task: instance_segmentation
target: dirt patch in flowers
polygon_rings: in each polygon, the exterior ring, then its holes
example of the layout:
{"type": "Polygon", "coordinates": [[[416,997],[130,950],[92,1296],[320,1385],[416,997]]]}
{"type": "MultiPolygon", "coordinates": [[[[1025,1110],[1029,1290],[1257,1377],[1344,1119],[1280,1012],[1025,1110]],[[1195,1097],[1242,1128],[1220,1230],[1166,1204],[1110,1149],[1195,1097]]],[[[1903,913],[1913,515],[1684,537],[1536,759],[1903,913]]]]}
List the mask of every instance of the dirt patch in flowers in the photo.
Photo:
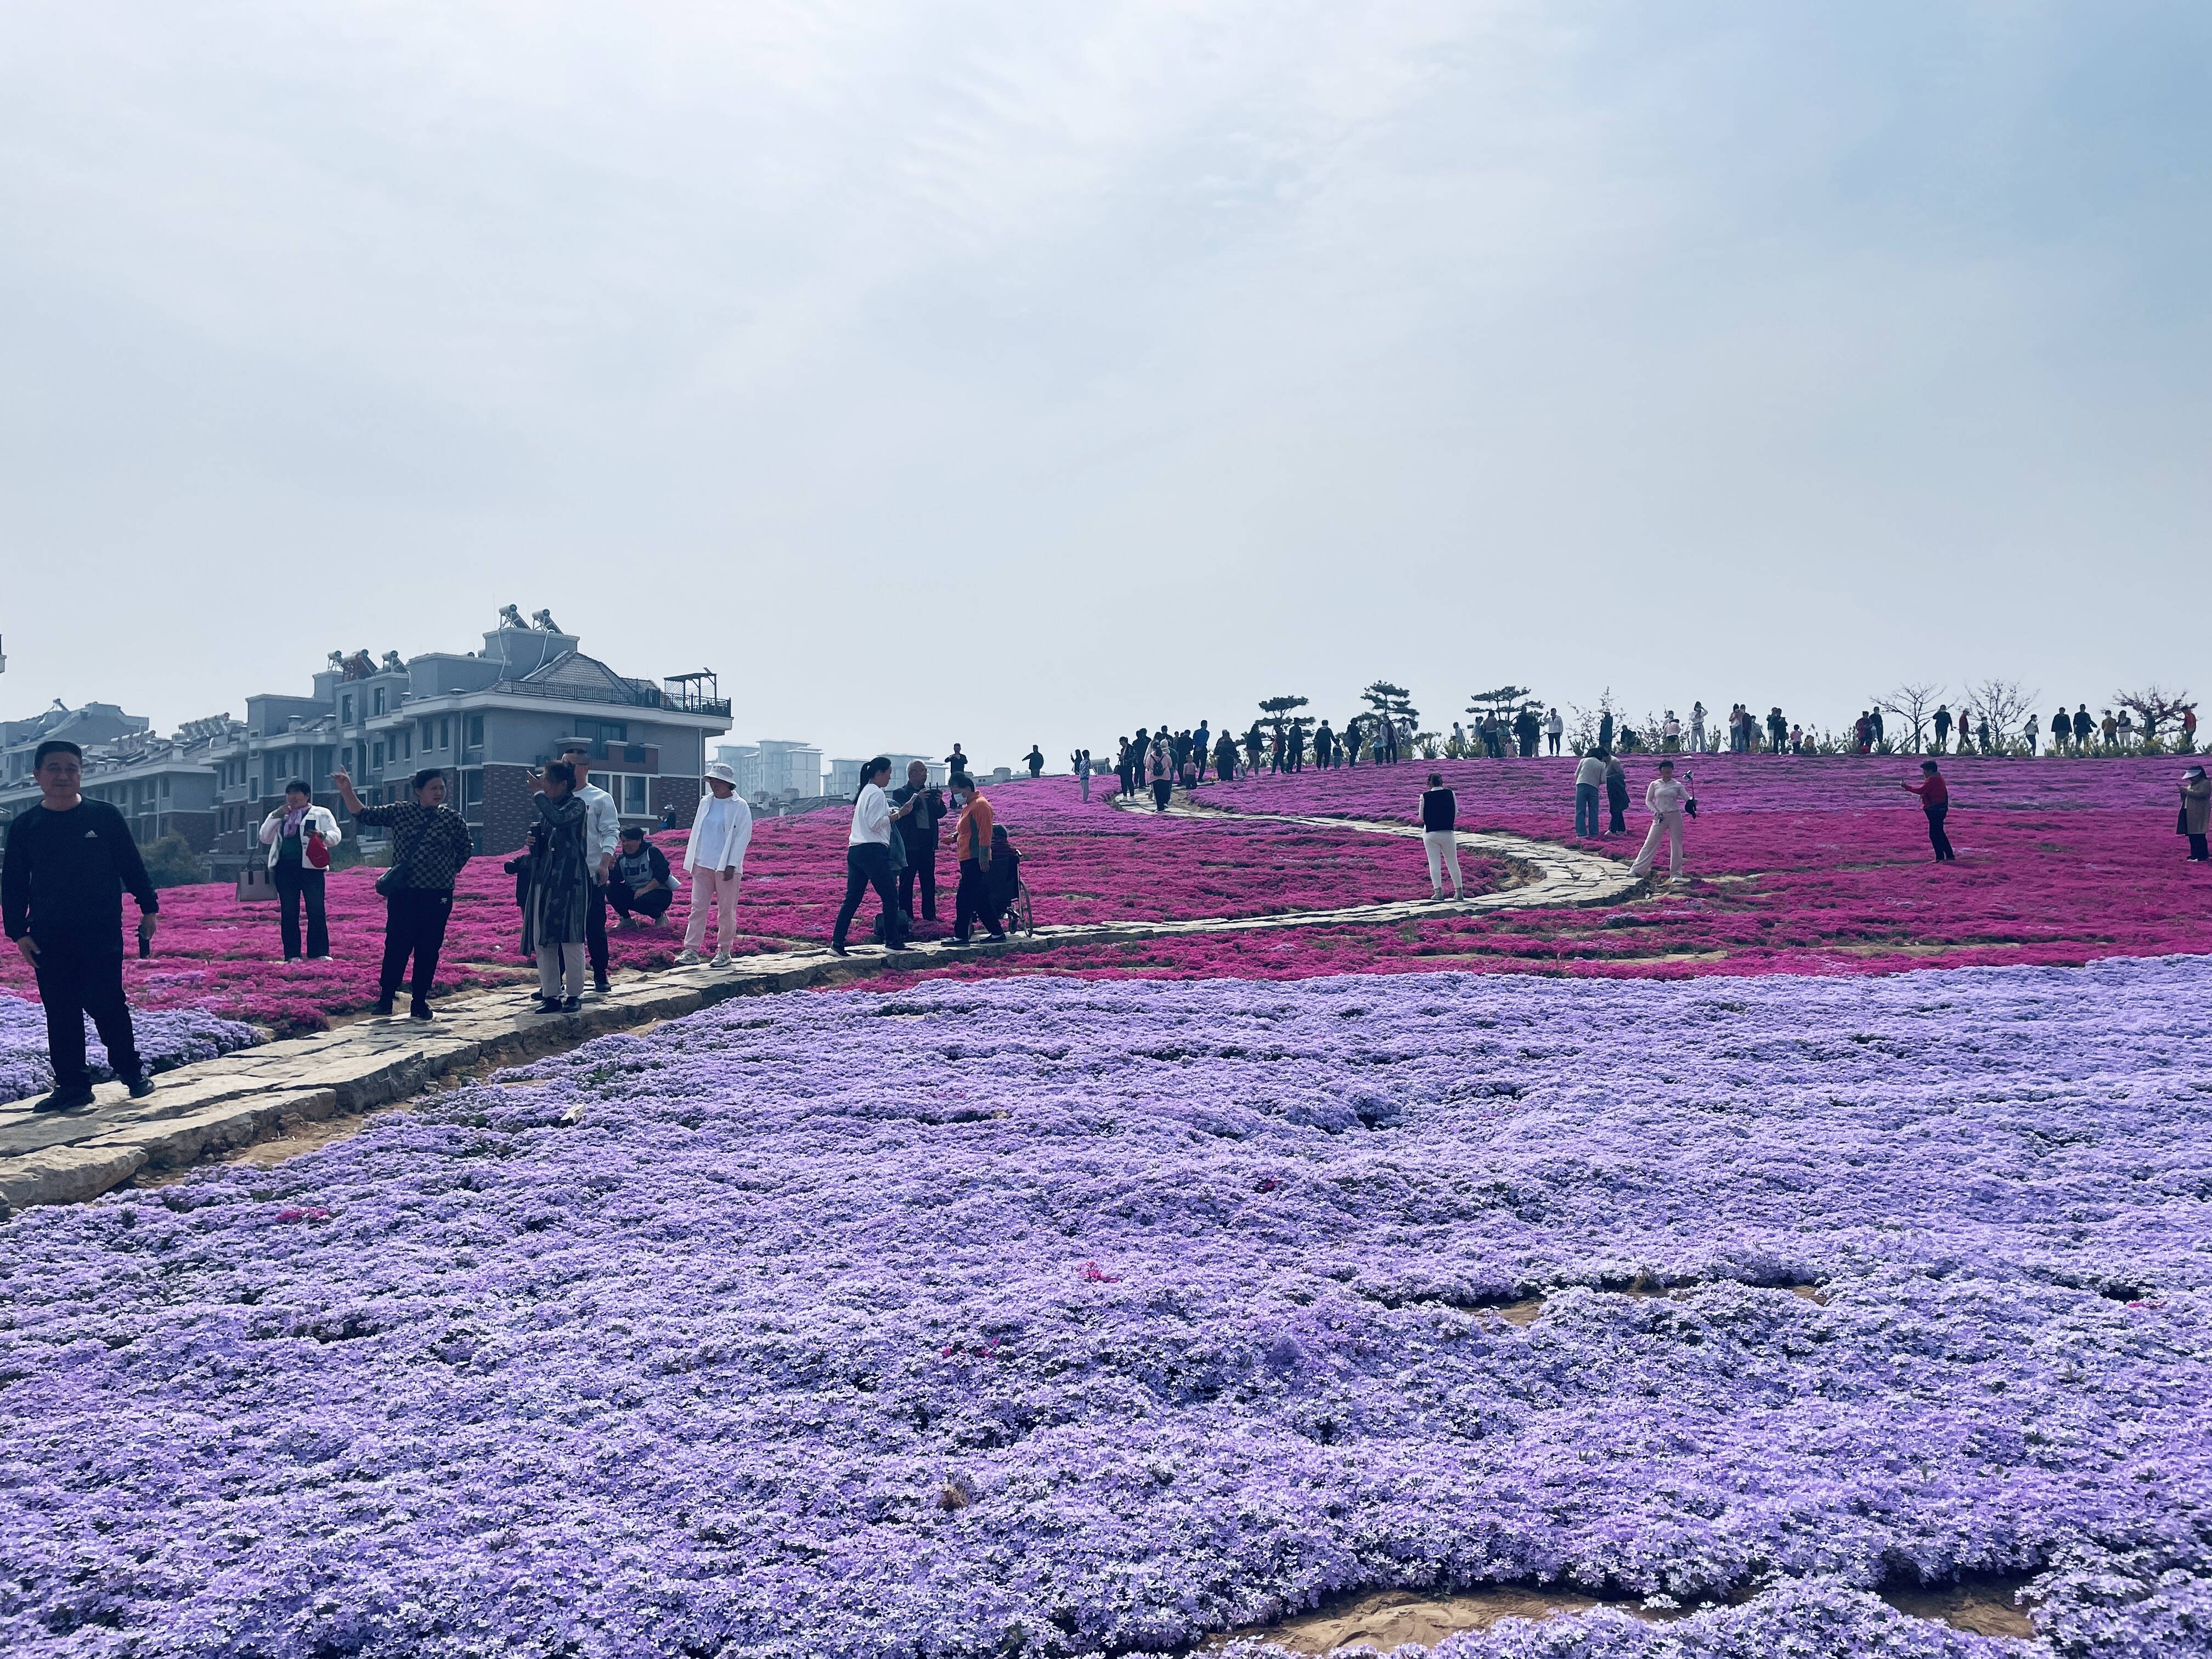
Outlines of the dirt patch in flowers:
{"type": "Polygon", "coordinates": [[[1950,1585],[1883,1589],[1881,1599],[1903,1613],[1945,1624],[1974,1634],[1996,1638],[2031,1638],[2035,1632],[2027,1611],[2014,1599],[2027,1579],[1981,1575],[1950,1585]]]}
{"type": "Polygon", "coordinates": [[[1243,1628],[1213,1638],[1201,1651],[1217,1651],[1235,1641],[1267,1643],[1297,1653],[1321,1656],[1345,1648],[1370,1647],[1385,1654],[1407,1645],[1433,1647],[1453,1635],[1483,1631],[1509,1617],[1539,1621],[1555,1616],[1583,1614],[1604,1606],[1647,1620],[1668,1616],[1632,1601],[1612,1601],[1537,1587],[1502,1585],[1441,1596],[1401,1589],[1361,1593],[1270,1625],[1243,1628]]]}

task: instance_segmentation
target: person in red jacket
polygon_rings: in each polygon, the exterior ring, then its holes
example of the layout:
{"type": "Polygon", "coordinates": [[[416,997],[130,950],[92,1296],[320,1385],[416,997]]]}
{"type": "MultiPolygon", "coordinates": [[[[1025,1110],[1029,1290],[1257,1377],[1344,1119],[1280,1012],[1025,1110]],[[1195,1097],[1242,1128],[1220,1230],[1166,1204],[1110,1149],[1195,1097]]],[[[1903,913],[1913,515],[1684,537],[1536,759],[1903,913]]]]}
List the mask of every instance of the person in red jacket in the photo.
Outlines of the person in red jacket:
{"type": "Polygon", "coordinates": [[[1918,796],[1926,816],[1929,839],[1936,861],[1955,861],[1955,854],[1944,828],[1948,808],[1948,787],[1936,761],[1931,759],[1922,762],[1923,781],[1920,784],[1903,783],[1900,787],[1918,796]]]}

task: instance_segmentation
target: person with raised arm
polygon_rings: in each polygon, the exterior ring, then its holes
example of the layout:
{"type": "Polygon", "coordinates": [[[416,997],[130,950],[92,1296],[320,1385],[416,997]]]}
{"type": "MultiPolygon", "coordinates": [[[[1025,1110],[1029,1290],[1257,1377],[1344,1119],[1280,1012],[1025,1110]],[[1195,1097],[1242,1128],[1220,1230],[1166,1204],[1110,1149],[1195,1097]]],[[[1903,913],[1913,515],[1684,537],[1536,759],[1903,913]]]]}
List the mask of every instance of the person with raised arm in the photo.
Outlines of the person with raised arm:
{"type": "Polygon", "coordinates": [[[1926,818],[1929,836],[1936,861],[1955,861],[1955,854],[1944,827],[1948,808],[1948,786],[1936,760],[1928,759],[1922,762],[1923,781],[1917,784],[1902,783],[1900,788],[1918,797],[1926,818]]]}
{"type": "Polygon", "coordinates": [[[388,1018],[411,956],[413,965],[410,1017],[422,1021],[434,1018],[428,1000],[452,909],[455,879],[473,851],[469,830],[460,816],[445,805],[447,787],[442,770],[429,767],[415,772],[410,781],[411,801],[371,807],[362,801],[349,775],[341,769],[331,780],[356,824],[384,826],[392,832],[392,866],[375,884],[386,902],[386,929],[375,1014],[388,1018]]]}

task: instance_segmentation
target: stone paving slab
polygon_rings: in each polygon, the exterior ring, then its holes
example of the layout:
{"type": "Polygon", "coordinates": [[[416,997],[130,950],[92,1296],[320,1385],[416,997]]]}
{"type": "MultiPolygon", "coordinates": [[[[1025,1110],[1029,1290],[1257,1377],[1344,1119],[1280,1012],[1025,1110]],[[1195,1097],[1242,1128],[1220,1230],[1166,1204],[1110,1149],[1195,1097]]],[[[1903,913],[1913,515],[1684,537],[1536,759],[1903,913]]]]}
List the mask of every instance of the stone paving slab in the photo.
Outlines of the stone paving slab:
{"type": "MultiPolygon", "coordinates": [[[[533,992],[510,985],[447,1003],[438,1021],[366,1020],[240,1050],[162,1074],[154,1096],[134,1103],[120,1083],[99,1085],[94,1105],[74,1114],[33,1115],[25,1101],[0,1109],[0,1217],[32,1205],[83,1201],[147,1170],[173,1170],[277,1133],[284,1121],[362,1111],[415,1095],[438,1079],[481,1064],[507,1065],[572,1048],[598,1035],[686,1015],[724,1000],[845,981],[889,970],[924,969],[968,958],[1124,939],[1355,923],[1388,923],[1503,909],[1613,904],[1649,890],[1623,864],[1588,852],[1498,832],[1460,831],[1461,846],[1504,862],[1515,878],[1511,887],[1455,901],[1415,900],[1234,918],[1048,925],[1006,941],[933,942],[893,950],[862,944],[842,959],[819,945],[739,958],[726,970],[703,965],[618,976],[608,995],[589,997],[576,1014],[541,1013],[533,992]]],[[[1170,816],[1248,819],[1417,838],[1419,826],[1322,817],[1216,811],[1175,799],[1170,816]]]]}

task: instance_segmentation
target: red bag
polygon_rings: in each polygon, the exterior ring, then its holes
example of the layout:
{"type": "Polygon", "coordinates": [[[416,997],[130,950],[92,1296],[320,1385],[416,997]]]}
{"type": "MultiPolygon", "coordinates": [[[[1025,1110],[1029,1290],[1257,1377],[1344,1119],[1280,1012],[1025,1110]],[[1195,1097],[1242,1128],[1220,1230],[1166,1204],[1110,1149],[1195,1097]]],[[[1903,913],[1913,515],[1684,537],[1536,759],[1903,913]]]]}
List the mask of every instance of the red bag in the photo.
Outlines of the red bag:
{"type": "Polygon", "coordinates": [[[326,871],[331,866],[331,854],[319,831],[311,830],[307,836],[303,849],[305,861],[307,866],[319,871],[326,871]]]}

